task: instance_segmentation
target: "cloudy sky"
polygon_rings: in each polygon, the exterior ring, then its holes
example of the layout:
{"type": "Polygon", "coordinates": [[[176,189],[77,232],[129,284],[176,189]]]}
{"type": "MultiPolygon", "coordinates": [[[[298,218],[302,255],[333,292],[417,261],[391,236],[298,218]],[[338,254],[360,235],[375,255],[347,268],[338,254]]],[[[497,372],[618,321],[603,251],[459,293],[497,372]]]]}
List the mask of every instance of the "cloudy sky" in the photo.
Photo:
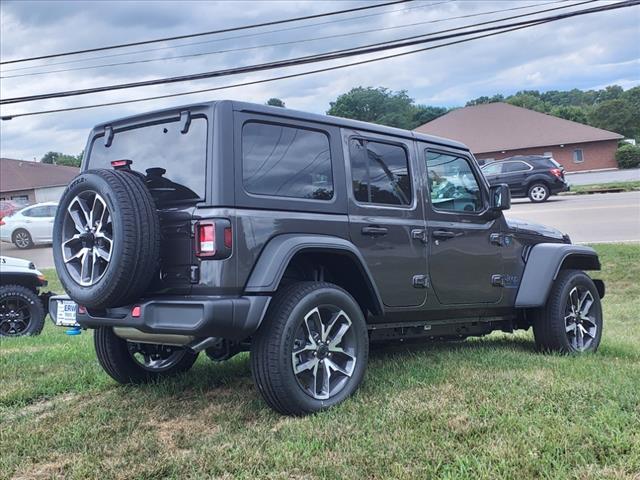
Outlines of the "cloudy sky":
{"type": "MultiPolygon", "coordinates": [[[[500,93],[507,95],[523,89],[590,89],[615,84],[628,88],[640,84],[640,6],[569,19],[500,36],[371,64],[277,82],[168,99],[65,113],[18,118],[0,123],[0,156],[32,160],[51,150],[75,154],[82,150],[91,126],[110,119],[174,105],[223,98],[229,98],[264,103],[269,97],[281,97],[289,108],[324,113],[337,95],[357,86],[383,86],[395,90],[404,89],[421,104],[456,107],[475,97],[500,93]]],[[[418,0],[409,3],[289,24],[47,60],[3,65],[0,71],[0,97],[5,98],[181,75],[260,63],[411,36],[577,2],[459,0],[418,0]],[[525,6],[532,8],[465,18],[451,18],[525,6]],[[140,60],[146,62],[95,68],[85,67],[140,60]],[[197,52],[207,55],[183,57],[197,52]],[[54,70],[68,70],[35,75],[54,70]]],[[[0,6],[0,57],[5,60],[218,29],[366,5],[364,1],[121,1],[1,1],[0,6]]],[[[0,106],[2,115],[130,99],[207,88],[319,68],[309,65],[245,75],[117,91],[67,98],[0,106]]],[[[320,64],[330,66],[382,55],[377,54],[320,64]]],[[[567,8],[566,12],[612,2],[599,1],[585,6],[567,8]]]]}

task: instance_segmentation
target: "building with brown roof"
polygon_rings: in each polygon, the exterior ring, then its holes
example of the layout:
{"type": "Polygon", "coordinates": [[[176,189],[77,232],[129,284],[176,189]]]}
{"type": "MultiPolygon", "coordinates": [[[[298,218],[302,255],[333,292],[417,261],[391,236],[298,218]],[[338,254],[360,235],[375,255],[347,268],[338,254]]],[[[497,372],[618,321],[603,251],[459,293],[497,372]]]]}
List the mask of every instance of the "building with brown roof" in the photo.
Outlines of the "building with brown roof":
{"type": "Polygon", "coordinates": [[[498,160],[518,155],[549,155],[563,165],[568,172],[577,171],[618,168],[614,157],[619,140],[623,139],[622,135],[527,109],[500,102],[467,107],[452,111],[415,129],[419,132],[453,139],[465,143],[481,163],[494,160],[498,160]]]}
{"type": "Polygon", "coordinates": [[[36,203],[50,201],[58,201],[66,186],[79,172],[78,168],[28,161],[0,158],[0,200],[12,200],[22,203],[36,203]]]}

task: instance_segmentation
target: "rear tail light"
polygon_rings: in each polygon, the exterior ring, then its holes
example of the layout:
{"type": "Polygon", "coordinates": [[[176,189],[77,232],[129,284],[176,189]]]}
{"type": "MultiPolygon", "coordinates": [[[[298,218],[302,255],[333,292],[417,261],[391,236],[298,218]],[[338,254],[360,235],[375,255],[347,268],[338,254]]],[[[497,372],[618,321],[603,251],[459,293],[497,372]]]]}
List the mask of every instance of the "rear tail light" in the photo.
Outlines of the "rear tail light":
{"type": "Polygon", "coordinates": [[[551,173],[558,178],[563,178],[563,174],[562,170],[557,168],[554,168],[550,170],[551,173]]]}
{"type": "Polygon", "coordinates": [[[127,159],[120,159],[122,160],[117,160],[111,161],[111,166],[115,169],[129,169],[131,164],[132,164],[132,161],[127,159]]]}
{"type": "Polygon", "coordinates": [[[233,234],[229,219],[214,219],[212,220],[202,220],[196,223],[195,228],[195,252],[197,257],[212,259],[221,259],[228,258],[231,254],[233,239],[233,234]]]}
{"type": "Polygon", "coordinates": [[[196,254],[201,257],[208,257],[215,256],[216,252],[215,239],[216,239],[215,230],[215,224],[212,222],[208,223],[197,223],[196,240],[196,254]]]}
{"type": "Polygon", "coordinates": [[[131,317],[135,318],[139,318],[141,315],[141,307],[137,305],[133,307],[131,311],[131,317]]]}
{"type": "Polygon", "coordinates": [[[78,305],[77,310],[78,313],[81,314],[87,314],[87,310],[85,306],[78,305]]]}

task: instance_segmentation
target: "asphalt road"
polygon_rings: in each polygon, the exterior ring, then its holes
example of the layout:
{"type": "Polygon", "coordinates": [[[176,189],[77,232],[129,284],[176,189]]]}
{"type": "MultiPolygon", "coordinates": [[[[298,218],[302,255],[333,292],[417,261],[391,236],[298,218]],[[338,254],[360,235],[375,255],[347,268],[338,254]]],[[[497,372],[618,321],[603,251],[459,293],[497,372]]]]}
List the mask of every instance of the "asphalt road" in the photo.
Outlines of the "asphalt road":
{"type": "MultiPolygon", "coordinates": [[[[640,192],[617,193],[552,197],[544,204],[533,204],[527,199],[514,199],[510,210],[504,212],[507,216],[526,220],[551,226],[569,234],[574,243],[631,242],[640,242],[640,192]]],[[[12,244],[0,242],[0,255],[18,257],[33,261],[38,268],[54,268],[51,248],[46,245],[27,250],[19,250],[12,244]]]]}
{"type": "Polygon", "coordinates": [[[578,173],[572,173],[566,174],[566,179],[569,184],[574,185],[582,185],[617,182],[640,181],[640,169],[626,169],[624,170],[613,170],[600,172],[578,173]]]}
{"type": "Polygon", "coordinates": [[[513,200],[511,209],[504,213],[509,217],[513,217],[551,226],[569,234],[574,243],[631,242],[635,241],[640,242],[640,192],[563,196],[552,197],[546,202],[542,204],[533,204],[527,199],[517,199],[513,200]]]}

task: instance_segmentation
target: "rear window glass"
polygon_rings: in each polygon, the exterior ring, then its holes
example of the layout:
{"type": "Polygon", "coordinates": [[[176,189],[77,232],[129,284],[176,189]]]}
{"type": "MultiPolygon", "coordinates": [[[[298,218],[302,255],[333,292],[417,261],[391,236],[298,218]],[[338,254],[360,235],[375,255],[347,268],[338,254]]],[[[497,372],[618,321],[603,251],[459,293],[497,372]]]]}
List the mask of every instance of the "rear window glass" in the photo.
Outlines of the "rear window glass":
{"type": "Polygon", "coordinates": [[[110,161],[127,159],[132,161],[131,168],[144,175],[145,181],[156,201],[166,202],[204,199],[206,182],[207,118],[203,117],[193,117],[186,133],[182,133],[182,123],[178,120],[141,126],[122,130],[115,130],[110,146],[106,147],[104,135],[97,136],[92,144],[88,159],[89,168],[111,168],[110,161]]]}
{"type": "Polygon", "coordinates": [[[329,137],[323,132],[312,130],[258,122],[248,122],[242,128],[242,139],[243,184],[246,191],[252,194],[320,200],[330,200],[334,193],[329,137]]]}

